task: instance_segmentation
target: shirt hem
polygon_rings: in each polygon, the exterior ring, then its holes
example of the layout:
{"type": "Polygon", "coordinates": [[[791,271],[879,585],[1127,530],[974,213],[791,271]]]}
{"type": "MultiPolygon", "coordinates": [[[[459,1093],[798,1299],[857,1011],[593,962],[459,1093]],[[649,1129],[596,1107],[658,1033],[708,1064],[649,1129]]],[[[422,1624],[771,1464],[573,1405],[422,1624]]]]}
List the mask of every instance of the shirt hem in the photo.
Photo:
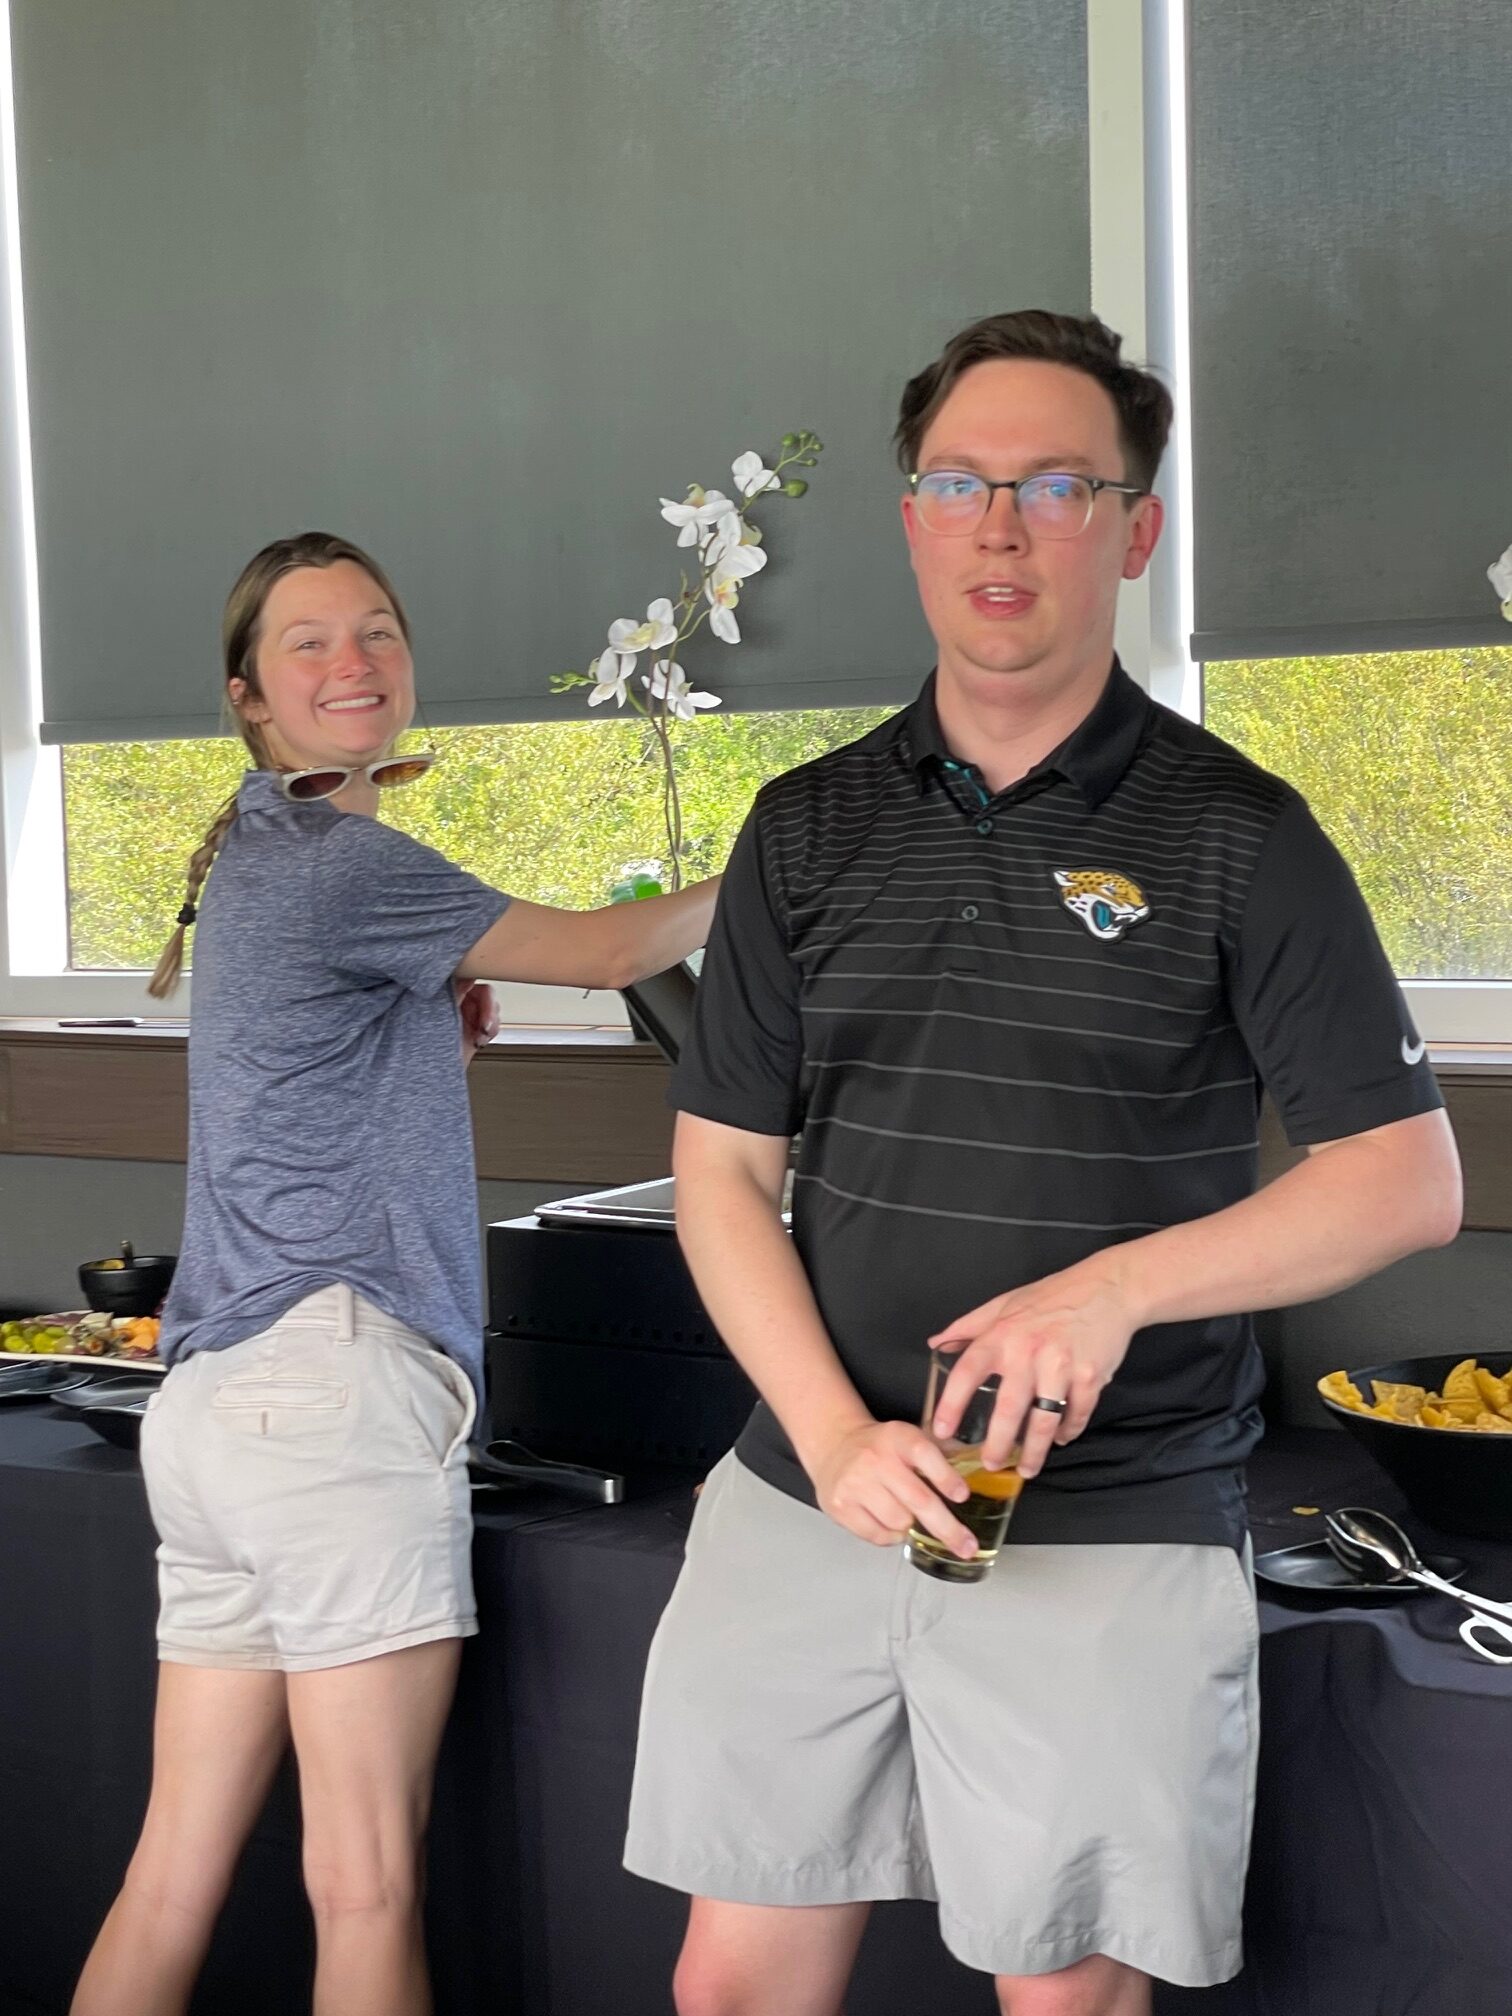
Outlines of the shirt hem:
{"type": "MultiPolygon", "coordinates": [[[[1027,1521],[1027,1493],[1008,1536],[1008,1546],[1183,1544],[1223,1546],[1241,1554],[1248,1532],[1242,1466],[1192,1474],[1211,1488],[1214,1499],[1209,1504],[1165,1505],[1139,1501],[1152,1490],[1149,1482],[1080,1493],[1062,1491],[1051,1506],[1041,1501],[1027,1521]]],[[[738,1439],[733,1452],[738,1462],[765,1484],[822,1515],[805,1473],[773,1452],[747,1431],[738,1439]]]]}
{"type": "Polygon", "coordinates": [[[1366,1132],[1427,1113],[1442,1110],[1445,1104],[1436,1082],[1430,1078],[1426,1084],[1415,1074],[1411,1081],[1387,1095],[1378,1094],[1354,1099],[1323,1111],[1314,1111],[1295,1121],[1283,1113],[1281,1118],[1288,1143],[1295,1147],[1312,1146],[1366,1132]]]}

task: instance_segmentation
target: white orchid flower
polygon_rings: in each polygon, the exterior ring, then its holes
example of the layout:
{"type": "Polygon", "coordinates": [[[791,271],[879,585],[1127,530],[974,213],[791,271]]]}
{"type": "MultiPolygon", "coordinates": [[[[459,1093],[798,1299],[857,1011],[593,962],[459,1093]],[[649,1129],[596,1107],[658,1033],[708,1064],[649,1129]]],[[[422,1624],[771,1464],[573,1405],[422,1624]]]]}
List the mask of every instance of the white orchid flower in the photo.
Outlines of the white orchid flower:
{"type": "Polygon", "coordinates": [[[677,630],[670,599],[660,598],[648,605],[645,622],[637,624],[631,619],[618,619],[611,624],[608,635],[611,650],[632,658],[641,651],[664,649],[675,641],[677,630]]]}
{"type": "Polygon", "coordinates": [[[746,451],[732,463],[732,472],[740,499],[746,501],[777,486],[780,480],[775,472],[764,466],[761,456],[754,451],[746,451]]]}
{"type": "Polygon", "coordinates": [[[679,529],[678,545],[682,548],[698,544],[704,532],[731,508],[731,500],[718,490],[706,492],[698,485],[690,486],[686,501],[680,503],[665,498],[661,499],[661,517],[679,529]]]}
{"type": "Polygon", "coordinates": [[[624,656],[613,650],[606,650],[589,668],[596,682],[587,702],[592,707],[605,703],[612,698],[621,710],[626,703],[628,680],[633,670],[635,661],[634,656],[624,656]]]}
{"type": "Polygon", "coordinates": [[[739,581],[731,577],[710,578],[705,591],[711,606],[709,622],[711,631],[726,643],[735,644],[740,642],[741,634],[734,612],[739,600],[739,581]]]}
{"type": "Polygon", "coordinates": [[[641,676],[653,699],[665,700],[667,711],[676,718],[685,721],[694,721],[698,709],[715,707],[722,704],[718,696],[692,690],[682,667],[665,659],[656,662],[650,674],[641,676]]]}
{"type": "Polygon", "coordinates": [[[732,511],[721,517],[702,556],[715,578],[744,579],[758,573],[767,563],[767,555],[759,543],[750,535],[753,528],[747,528],[738,513],[732,511]]]}

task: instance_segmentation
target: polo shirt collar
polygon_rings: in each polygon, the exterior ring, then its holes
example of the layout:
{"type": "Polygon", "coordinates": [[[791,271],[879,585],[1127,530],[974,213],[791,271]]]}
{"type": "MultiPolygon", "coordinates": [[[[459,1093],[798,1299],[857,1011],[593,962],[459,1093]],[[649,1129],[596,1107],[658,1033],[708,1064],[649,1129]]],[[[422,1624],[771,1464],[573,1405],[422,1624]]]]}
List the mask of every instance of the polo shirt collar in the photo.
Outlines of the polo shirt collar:
{"type": "MultiPolygon", "coordinates": [[[[1109,795],[1127,771],[1144,738],[1152,715],[1153,702],[1114,657],[1108,681],[1092,710],[1066,740],[1013,787],[1015,791],[1031,779],[1056,773],[1079,788],[1089,807],[1096,807],[1109,795]]],[[[936,673],[932,672],[905,717],[905,748],[921,792],[945,764],[955,760],[945,740],[936,703],[936,673]]]]}

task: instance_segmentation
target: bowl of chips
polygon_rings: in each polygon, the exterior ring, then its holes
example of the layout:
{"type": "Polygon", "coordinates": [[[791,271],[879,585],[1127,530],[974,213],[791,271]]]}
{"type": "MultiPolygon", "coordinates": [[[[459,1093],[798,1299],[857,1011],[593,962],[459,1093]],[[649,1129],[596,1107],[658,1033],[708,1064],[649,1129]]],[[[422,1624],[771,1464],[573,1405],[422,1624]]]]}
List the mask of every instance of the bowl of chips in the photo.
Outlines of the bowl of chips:
{"type": "Polygon", "coordinates": [[[1512,1366],[1500,1357],[1491,1364],[1443,1353],[1326,1375],[1317,1385],[1325,1406],[1359,1440],[1399,1488],[1414,1512],[1440,1532],[1512,1541],[1512,1366]]]}

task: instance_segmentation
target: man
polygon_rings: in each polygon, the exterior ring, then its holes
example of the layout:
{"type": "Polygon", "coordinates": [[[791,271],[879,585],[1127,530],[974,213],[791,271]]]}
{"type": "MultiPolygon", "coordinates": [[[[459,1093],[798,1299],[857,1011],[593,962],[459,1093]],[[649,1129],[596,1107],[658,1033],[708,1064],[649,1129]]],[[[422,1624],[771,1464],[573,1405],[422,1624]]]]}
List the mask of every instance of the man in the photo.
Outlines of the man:
{"type": "Polygon", "coordinates": [[[648,1672],[626,1865],[694,1895],[675,1987],[679,2016],[836,2016],[871,1900],[937,1895],[945,1943],[967,1965],[991,1973],[1008,2016],[1147,2016],[1151,1977],[1204,1986],[1237,1972],[1256,1749],[1256,1637],[1240,1467],[1259,1436],[1262,1372],[1247,1313],[1331,1293],[1458,1229],[1459,1165],[1432,1075],[1352,878],[1293,790],[1143,694],[1113,657],[1117,586],[1145,572],[1163,520],[1152,486],[1170,423],[1170,398],[1101,323],[1030,310],[969,327],[905,390],[899,432],[905,534],[939,662],[915,705],[859,741],[764,787],[733,855],[701,981],[696,1027],[674,1085],[680,1235],[702,1297],[763,1402],[705,1490],[648,1672]],[[929,1344],[960,1352],[933,1427],[948,1435],[972,1386],[1002,1375],[986,1461],[1002,1465],[1021,1430],[1024,1491],[1006,1547],[985,1583],[956,1588],[916,1573],[897,1544],[913,1521],[966,1558],[975,1544],[949,1507],[966,1489],[920,1426],[929,1344]],[[1263,1084],[1305,1160],[1256,1194],[1257,1109],[1263,1084]],[[789,1241],[779,1215],[791,1135],[802,1128],[789,1241]]]}

